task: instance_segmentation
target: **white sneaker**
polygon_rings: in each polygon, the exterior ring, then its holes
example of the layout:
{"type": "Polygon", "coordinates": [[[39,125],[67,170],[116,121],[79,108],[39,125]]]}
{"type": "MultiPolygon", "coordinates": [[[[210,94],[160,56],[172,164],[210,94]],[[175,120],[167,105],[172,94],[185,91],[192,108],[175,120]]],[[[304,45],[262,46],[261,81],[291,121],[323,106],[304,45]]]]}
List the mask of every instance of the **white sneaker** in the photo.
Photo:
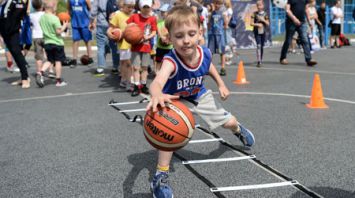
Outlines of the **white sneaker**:
{"type": "Polygon", "coordinates": [[[15,66],[10,66],[12,67],[7,67],[7,71],[12,73],[16,72],[16,73],[20,72],[19,68],[15,66]]]}
{"type": "Polygon", "coordinates": [[[67,85],[68,84],[64,81],[60,81],[62,82],[57,82],[56,85],[56,87],[62,87],[67,85]]]}

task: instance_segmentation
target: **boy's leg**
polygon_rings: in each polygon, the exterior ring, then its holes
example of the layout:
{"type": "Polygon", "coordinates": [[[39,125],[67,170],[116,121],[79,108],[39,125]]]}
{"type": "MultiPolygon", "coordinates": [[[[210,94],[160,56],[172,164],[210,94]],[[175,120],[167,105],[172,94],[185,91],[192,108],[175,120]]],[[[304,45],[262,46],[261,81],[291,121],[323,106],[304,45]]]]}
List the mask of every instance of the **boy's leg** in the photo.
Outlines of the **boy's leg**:
{"type": "Polygon", "coordinates": [[[151,189],[153,193],[153,197],[160,197],[171,198],[173,197],[173,193],[171,188],[169,185],[167,180],[169,172],[169,167],[173,152],[171,152],[159,151],[158,157],[158,161],[157,170],[154,177],[153,176],[153,180],[151,183],[151,189]]]}
{"type": "Polygon", "coordinates": [[[141,57],[141,53],[137,52],[132,52],[132,60],[133,72],[134,88],[131,94],[131,96],[138,96],[140,92],[139,88],[140,82],[140,73],[141,57]]]}

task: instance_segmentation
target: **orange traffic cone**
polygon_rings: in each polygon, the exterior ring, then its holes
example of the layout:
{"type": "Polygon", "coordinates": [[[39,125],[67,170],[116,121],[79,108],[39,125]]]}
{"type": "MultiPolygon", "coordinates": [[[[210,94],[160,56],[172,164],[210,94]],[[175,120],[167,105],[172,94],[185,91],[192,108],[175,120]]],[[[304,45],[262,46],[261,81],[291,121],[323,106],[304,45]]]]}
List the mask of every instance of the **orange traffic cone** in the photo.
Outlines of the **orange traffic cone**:
{"type": "Polygon", "coordinates": [[[315,74],[314,77],[312,92],[311,98],[310,99],[310,103],[305,105],[309,108],[313,108],[324,109],[329,107],[325,104],[322,91],[321,83],[320,79],[319,74],[315,74]]]}
{"type": "Polygon", "coordinates": [[[233,81],[234,84],[247,84],[251,83],[247,81],[246,78],[244,70],[243,61],[240,61],[238,66],[237,77],[236,75],[236,80],[233,81]]]}

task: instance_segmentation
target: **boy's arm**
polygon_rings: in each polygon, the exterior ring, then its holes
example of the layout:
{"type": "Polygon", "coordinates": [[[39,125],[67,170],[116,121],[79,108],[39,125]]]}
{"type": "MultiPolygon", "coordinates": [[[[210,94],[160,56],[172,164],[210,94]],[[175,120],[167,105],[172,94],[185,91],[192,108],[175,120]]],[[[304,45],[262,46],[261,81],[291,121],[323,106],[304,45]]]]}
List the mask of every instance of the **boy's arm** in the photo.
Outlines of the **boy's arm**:
{"type": "Polygon", "coordinates": [[[61,26],[57,28],[56,27],[56,31],[57,35],[59,35],[63,32],[65,31],[68,26],[69,22],[68,21],[64,21],[62,26],[61,26]]]}
{"type": "Polygon", "coordinates": [[[165,107],[165,102],[171,102],[171,99],[175,99],[179,98],[179,96],[175,96],[164,94],[163,94],[162,90],[170,76],[175,70],[175,65],[170,61],[166,59],[164,59],[162,64],[161,69],[157,74],[150,86],[150,89],[151,99],[146,109],[148,110],[153,109],[153,113],[157,111],[157,106],[160,105],[161,107],[165,107]]]}
{"type": "Polygon", "coordinates": [[[226,100],[230,94],[229,90],[228,89],[225,85],[224,82],[220,76],[217,70],[214,65],[214,64],[211,63],[209,70],[209,74],[213,79],[216,83],[219,89],[220,95],[222,100],[226,100]]]}

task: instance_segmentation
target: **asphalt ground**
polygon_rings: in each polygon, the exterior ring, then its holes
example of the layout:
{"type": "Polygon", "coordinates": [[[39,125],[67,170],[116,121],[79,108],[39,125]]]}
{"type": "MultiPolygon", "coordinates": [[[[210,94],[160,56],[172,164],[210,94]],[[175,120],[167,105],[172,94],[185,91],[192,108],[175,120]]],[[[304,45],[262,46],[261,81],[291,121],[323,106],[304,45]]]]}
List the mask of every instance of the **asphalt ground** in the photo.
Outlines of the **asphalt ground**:
{"type": "MultiPolygon", "coordinates": [[[[355,85],[354,46],[338,49],[330,49],[318,52],[312,56],[320,63],[315,67],[306,67],[303,55],[289,54],[288,59],[290,64],[286,66],[278,64],[280,48],[266,48],[263,67],[256,69],[255,54],[254,50],[240,50],[239,58],[234,58],[234,63],[227,67],[227,76],[223,77],[232,94],[227,101],[222,102],[223,106],[237,116],[240,122],[254,133],[256,140],[255,146],[250,150],[244,150],[239,141],[226,130],[219,128],[213,131],[228,143],[214,142],[190,144],[178,151],[172,162],[171,168],[170,181],[175,197],[302,197],[311,197],[304,192],[313,192],[316,196],[349,198],[354,197],[355,175],[354,155],[355,143],[354,123],[355,113],[355,85]],[[209,187],[239,186],[285,182],[282,176],[296,181],[307,190],[301,190],[294,185],[279,187],[212,193],[209,187]],[[325,102],[329,105],[329,109],[309,109],[305,107],[311,93],[314,72],[320,74],[325,102]],[[183,165],[181,160],[218,159],[245,156],[245,153],[251,154],[271,168],[265,168],[251,159],[225,162],[183,165]],[[239,86],[232,83],[235,78],[239,59],[244,61],[246,75],[251,84],[239,86]],[[278,176],[270,170],[277,170],[278,176]]],[[[143,135],[141,124],[129,122],[121,113],[108,105],[111,99],[118,102],[139,101],[143,96],[133,98],[118,88],[119,77],[108,74],[102,78],[92,77],[94,67],[80,66],[74,69],[64,67],[63,76],[68,83],[66,87],[56,88],[53,81],[47,80],[44,88],[38,88],[32,79],[31,89],[25,90],[9,84],[20,76],[5,71],[2,65],[0,75],[0,197],[151,197],[149,182],[155,171],[156,159],[156,152],[146,141],[143,135]]],[[[213,137],[196,129],[193,140],[209,139],[213,137]]],[[[215,92],[215,97],[219,98],[216,86],[211,79],[206,77],[206,85],[215,92]]],[[[145,103],[119,107],[123,109],[145,108],[145,103]]],[[[35,73],[33,56],[29,55],[27,60],[31,63],[30,73],[35,73]]],[[[128,115],[144,115],[144,112],[135,112],[128,115]]],[[[214,60],[218,68],[219,63],[217,55],[214,60]]],[[[0,60],[1,65],[5,64],[3,55],[0,60]]],[[[203,126],[201,120],[197,118],[197,122],[203,126]]]]}

